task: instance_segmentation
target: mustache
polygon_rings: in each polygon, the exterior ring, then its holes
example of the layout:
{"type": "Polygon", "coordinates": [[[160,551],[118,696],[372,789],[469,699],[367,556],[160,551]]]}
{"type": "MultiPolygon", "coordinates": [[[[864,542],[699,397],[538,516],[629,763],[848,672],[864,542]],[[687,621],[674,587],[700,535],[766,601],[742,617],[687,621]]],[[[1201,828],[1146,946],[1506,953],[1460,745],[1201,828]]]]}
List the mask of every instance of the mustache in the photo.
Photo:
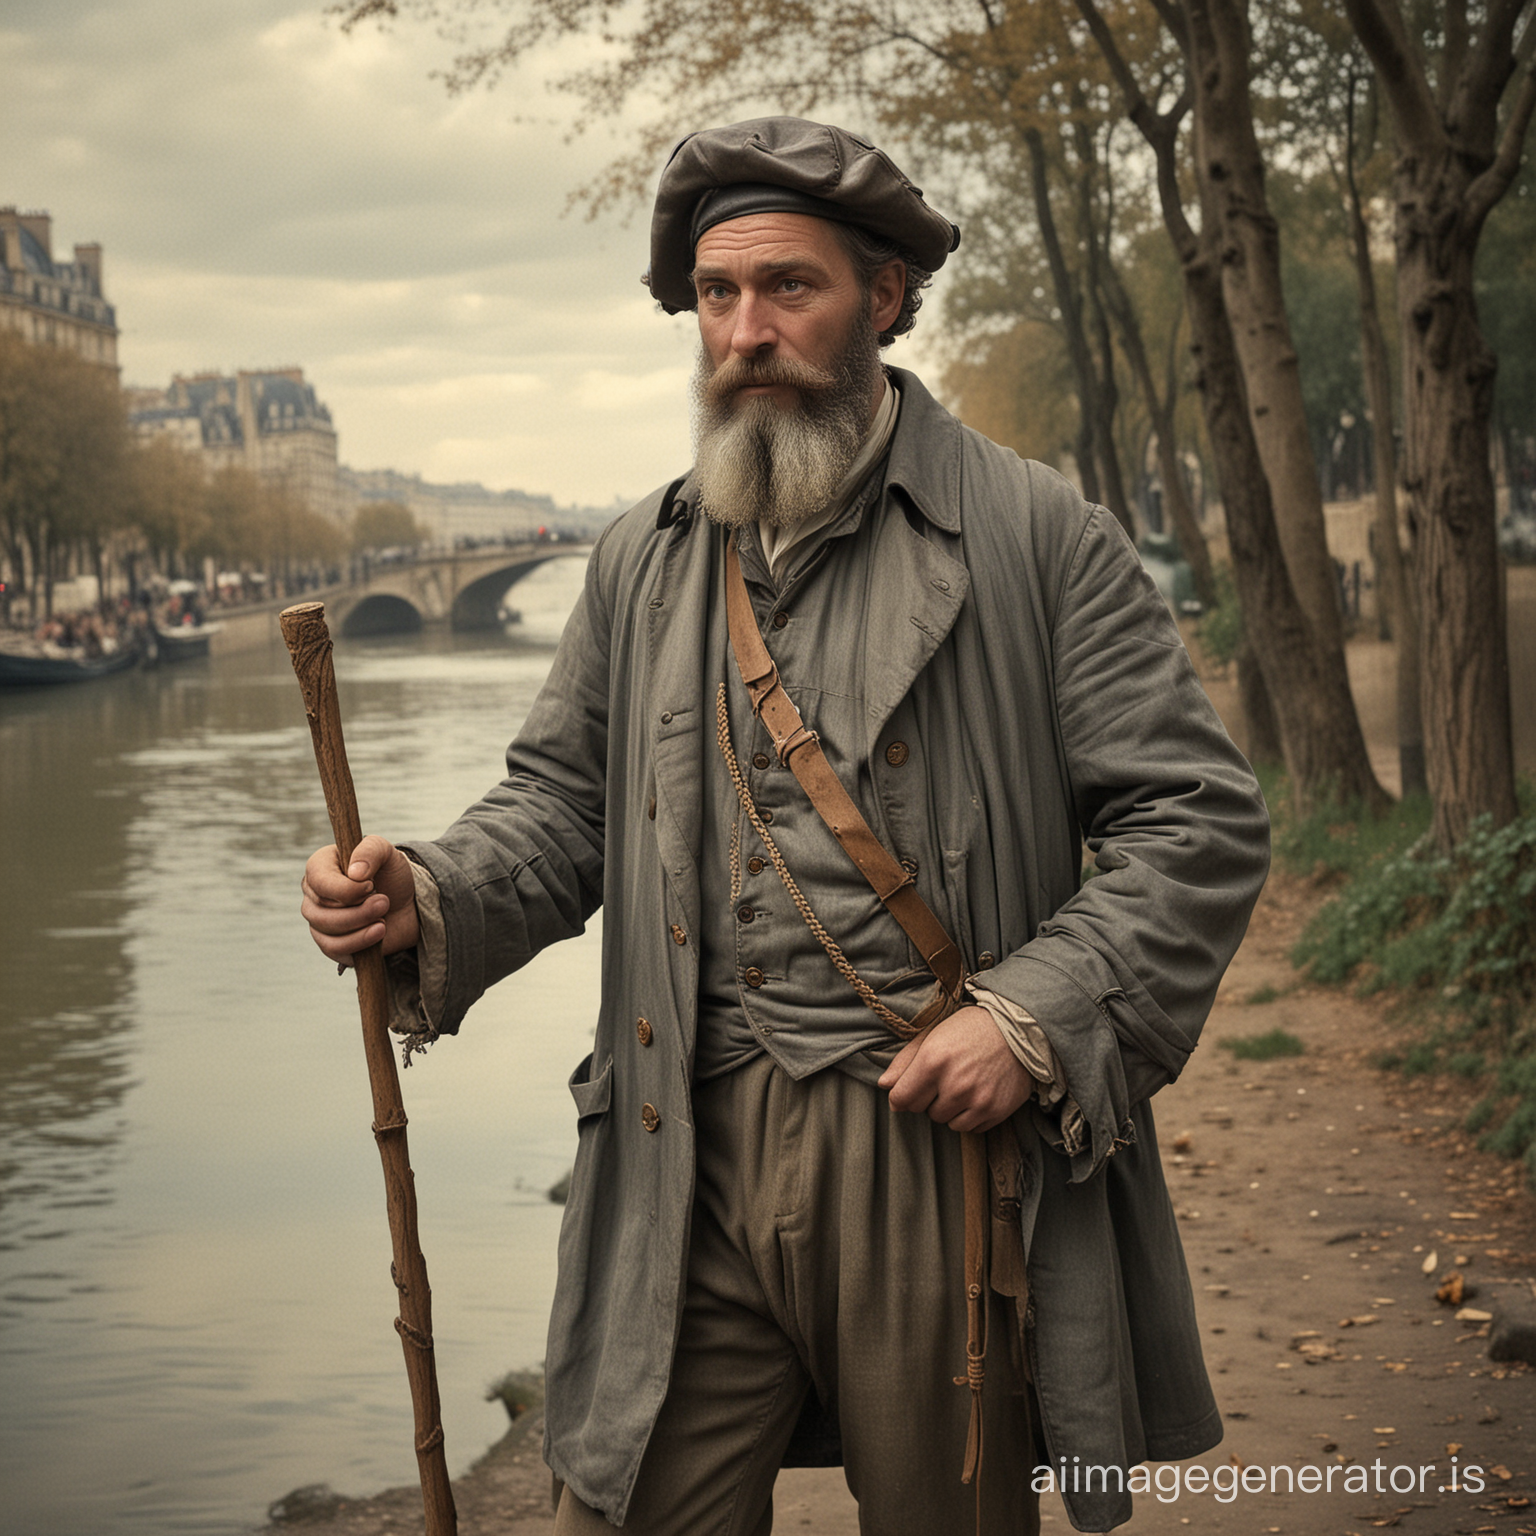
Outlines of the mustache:
{"type": "Polygon", "coordinates": [[[750,387],[788,386],[804,393],[819,393],[834,387],[840,382],[835,372],[806,362],[774,357],[752,357],[730,356],[719,366],[704,384],[703,393],[707,403],[718,407],[726,405],[739,390],[750,387]]]}

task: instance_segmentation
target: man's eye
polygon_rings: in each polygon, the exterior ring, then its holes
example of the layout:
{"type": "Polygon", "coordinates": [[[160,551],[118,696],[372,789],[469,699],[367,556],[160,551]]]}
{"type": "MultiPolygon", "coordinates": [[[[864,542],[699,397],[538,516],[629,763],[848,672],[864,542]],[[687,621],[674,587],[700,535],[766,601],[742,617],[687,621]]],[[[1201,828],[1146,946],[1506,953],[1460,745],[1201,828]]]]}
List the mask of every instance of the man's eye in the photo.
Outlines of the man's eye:
{"type": "Polygon", "coordinates": [[[803,280],[792,278],[785,278],[781,284],[781,290],[790,293],[796,293],[804,290],[806,285],[803,280]]]}

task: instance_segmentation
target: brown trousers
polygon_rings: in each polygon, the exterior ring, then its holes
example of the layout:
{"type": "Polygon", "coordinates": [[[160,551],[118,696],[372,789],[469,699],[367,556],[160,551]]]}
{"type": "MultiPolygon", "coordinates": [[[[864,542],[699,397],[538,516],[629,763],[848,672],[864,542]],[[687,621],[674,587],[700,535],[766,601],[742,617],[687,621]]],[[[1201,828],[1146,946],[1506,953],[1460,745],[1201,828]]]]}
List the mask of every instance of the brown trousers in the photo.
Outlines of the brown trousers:
{"type": "MultiPolygon", "coordinates": [[[[668,1393],[645,1455],[623,1530],[639,1536],[765,1536],[772,1528],[772,1486],[806,1395],[814,1390],[840,1426],[848,1486],[857,1500],[863,1536],[964,1536],[978,1530],[975,1486],[960,1483],[971,1394],[952,1380],[965,1372],[960,1137],[922,1116],[890,1111],[885,1093],[834,1069],[797,1083],[763,1056],[742,1069],[694,1088],[698,1173],[683,1320],[668,1393]]],[[[981,1536],[1036,1536],[1038,1524],[1030,1402],[1011,1305],[993,1296],[984,1393],[984,1456],[981,1477],[981,1536]]],[[[613,1527],[566,1490],[557,1505],[556,1536],[605,1536],[613,1527]]]]}

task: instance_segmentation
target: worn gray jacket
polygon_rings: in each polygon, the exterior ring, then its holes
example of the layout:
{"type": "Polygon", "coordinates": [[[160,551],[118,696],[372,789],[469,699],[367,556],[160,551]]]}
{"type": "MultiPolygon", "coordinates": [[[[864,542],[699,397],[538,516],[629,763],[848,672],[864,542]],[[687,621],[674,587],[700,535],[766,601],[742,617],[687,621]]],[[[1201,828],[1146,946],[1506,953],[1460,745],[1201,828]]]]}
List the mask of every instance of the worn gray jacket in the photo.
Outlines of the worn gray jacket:
{"type": "MultiPolygon", "coordinates": [[[[1268,869],[1267,817],[1257,785],[1201,690],[1169,613],[1116,521],[1057,476],[966,429],[902,372],[902,409],[877,501],[860,536],[877,541],[869,590],[849,596],[849,656],[869,703],[862,754],[894,845],[917,858],[921,891],[974,965],[985,951],[998,958],[985,983],[1042,1022],[1089,1123],[1087,1145],[1069,1157],[1046,1122],[1024,1124],[1024,1224],[1034,1312],[1032,1362],[1051,1459],[1117,1466],[1194,1455],[1220,1440],[1220,1423],[1201,1360],[1189,1282],[1155,1143],[1149,1096],[1180,1073],[1268,869]],[[898,770],[884,752],[897,739],[911,750],[898,770]],[[1085,841],[1096,873],[1080,879],[1085,841]]],[[[451,1032],[482,991],[605,908],[602,1000],[593,1050],[572,1075],[580,1144],[561,1235],[547,1362],[547,1458],[580,1498],[620,1522],[666,1386],[680,1313],[693,1184],[690,1082],[696,1018],[700,803],[713,749],[703,638],[706,599],[723,535],[698,514],[686,482],[645,500],[601,535],[546,685],[508,753],[508,778],[435,842],[410,847],[441,888],[449,964],[443,1029],[451,1032]]],[[[1130,1497],[1111,1490],[1067,1495],[1078,1528],[1103,1531],[1129,1517],[1130,1497]]]]}

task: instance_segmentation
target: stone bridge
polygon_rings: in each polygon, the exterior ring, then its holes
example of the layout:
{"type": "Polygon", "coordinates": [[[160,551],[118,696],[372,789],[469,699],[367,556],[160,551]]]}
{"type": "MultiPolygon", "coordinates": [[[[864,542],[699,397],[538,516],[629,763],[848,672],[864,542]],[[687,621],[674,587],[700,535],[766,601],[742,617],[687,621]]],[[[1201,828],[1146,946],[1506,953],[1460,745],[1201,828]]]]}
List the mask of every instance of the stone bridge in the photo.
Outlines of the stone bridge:
{"type": "Polygon", "coordinates": [[[552,559],[586,556],[592,543],[540,541],[433,554],[399,562],[369,561],[349,588],[327,599],[327,612],[333,634],[351,636],[411,631],[426,625],[448,624],[454,631],[493,628],[501,624],[500,609],[508,590],[536,567],[552,559]]]}

